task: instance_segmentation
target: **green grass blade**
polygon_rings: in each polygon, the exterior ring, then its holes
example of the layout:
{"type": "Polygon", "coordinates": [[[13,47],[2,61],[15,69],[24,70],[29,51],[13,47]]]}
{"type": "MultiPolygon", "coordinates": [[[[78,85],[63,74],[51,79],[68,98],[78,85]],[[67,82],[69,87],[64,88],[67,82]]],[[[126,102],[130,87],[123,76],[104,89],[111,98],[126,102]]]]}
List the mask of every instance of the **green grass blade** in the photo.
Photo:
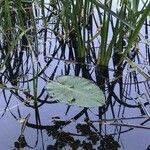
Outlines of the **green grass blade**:
{"type": "Polygon", "coordinates": [[[127,57],[125,59],[129,65],[130,64],[133,68],[137,69],[138,72],[142,75],[148,80],[150,81],[150,75],[147,73],[135,63],[132,61],[127,57]]]}
{"type": "Polygon", "coordinates": [[[150,6],[150,3],[149,3],[145,10],[144,10],[142,15],[139,21],[138,22],[136,27],[133,33],[130,38],[129,42],[126,49],[125,50],[122,56],[121,60],[123,60],[123,57],[124,59],[126,55],[134,43],[138,36],[140,30],[143,25],[145,20],[149,14],[150,12],[150,8],[149,10],[150,6]]]}

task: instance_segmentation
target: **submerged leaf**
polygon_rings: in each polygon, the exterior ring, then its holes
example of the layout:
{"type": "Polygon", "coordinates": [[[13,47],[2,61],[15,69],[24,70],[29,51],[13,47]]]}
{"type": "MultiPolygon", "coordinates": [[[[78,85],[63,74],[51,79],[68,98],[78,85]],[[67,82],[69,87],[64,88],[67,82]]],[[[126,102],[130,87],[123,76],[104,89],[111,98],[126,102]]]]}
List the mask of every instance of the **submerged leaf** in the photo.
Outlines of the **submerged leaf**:
{"type": "Polygon", "coordinates": [[[91,81],[87,79],[79,77],[71,76],[59,76],[55,81],[51,80],[48,82],[46,87],[49,94],[51,96],[55,98],[61,102],[63,102],[70,105],[74,105],[84,107],[91,107],[102,106],[105,104],[104,99],[105,99],[104,96],[103,92],[100,90],[98,86],[97,86],[91,81]]]}

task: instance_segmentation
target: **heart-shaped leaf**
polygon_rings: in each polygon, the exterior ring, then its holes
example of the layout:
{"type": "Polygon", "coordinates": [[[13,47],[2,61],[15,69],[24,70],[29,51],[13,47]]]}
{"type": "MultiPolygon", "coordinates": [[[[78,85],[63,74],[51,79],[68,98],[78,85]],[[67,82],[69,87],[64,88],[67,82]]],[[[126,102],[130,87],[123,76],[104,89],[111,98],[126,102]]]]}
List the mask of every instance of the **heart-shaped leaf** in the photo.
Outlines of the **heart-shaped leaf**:
{"type": "Polygon", "coordinates": [[[63,102],[70,105],[74,105],[84,107],[91,107],[102,106],[105,104],[104,99],[104,95],[100,88],[91,81],[87,79],[79,77],[73,76],[60,76],[55,79],[57,80],[51,80],[47,83],[46,88],[49,94],[49,95],[58,100],[61,102],[63,102]]]}

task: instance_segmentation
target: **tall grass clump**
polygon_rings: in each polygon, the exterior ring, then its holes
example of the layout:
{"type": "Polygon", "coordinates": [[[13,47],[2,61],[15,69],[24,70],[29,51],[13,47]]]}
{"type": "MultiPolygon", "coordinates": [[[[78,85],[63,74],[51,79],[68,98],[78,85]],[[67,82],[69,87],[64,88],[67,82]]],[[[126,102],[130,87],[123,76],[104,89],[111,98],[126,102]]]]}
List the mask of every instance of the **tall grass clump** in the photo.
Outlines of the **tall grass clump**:
{"type": "MultiPolygon", "coordinates": [[[[46,4],[44,0],[36,1],[23,1],[19,0],[15,1],[5,0],[0,3],[1,17],[2,22],[0,23],[1,29],[1,46],[3,50],[3,58],[2,66],[6,64],[11,68],[10,60],[15,56],[13,52],[15,52],[18,57],[22,53],[21,49],[26,45],[32,55],[38,60],[37,56],[39,51],[38,44],[38,34],[41,33],[44,38],[43,42],[44,48],[44,54],[45,54],[48,35],[48,31],[52,32],[59,43],[61,48],[62,55],[68,55],[69,59],[74,60],[77,62],[85,64],[91,64],[97,66],[96,73],[103,76],[107,74],[107,70],[110,63],[113,62],[115,68],[121,68],[125,61],[133,47],[139,42],[139,35],[148,45],[149,43],[140,32],[141,29],[146,19],[150,12],[150,2],[147,0],[145,2],[137,0],[138,1],[120,0],[116,1],[110,0],[111,1],[103,0],[105,1],[89,0],[61,0],[63,1],[51,0],[46,4]],[[39,17],[37,8],[39,6],[41,12],[39,17]],[[41,29],[37,29],[38,24],[41,29]],[[51,22],[54,18],[55,22],[51,22]]],[[[81,69],[88,68],[84,64],[81,69]]]]}
{"type": "MultiPolygon", "coordinates": [[[[0,4],[0,17],[2,21],[1,20],[0,27],[0,34],[1,40],[0,38],[1,56],[1,71],[5,72],[6,76],[8,80],[12,85],[17,86],[18,84],[18,77],[22,75],[27,70],[23,70],[22,65],[26,62],[25,57],[26,56],[31,57],[31,64],[33,71],[33,83],[34,99],[38,98],[37,97],[37,80],[36,76],[38,72],[38,68],[36,64],[33,62],[39,58],[37,58],[38,48],[37,27],[35,17],[35,11],[33,8],[33,4],[35,4],[31,1],[23,1],[19,0],[15,1],[5,0],[7,1],[2,1],[0,4]]],[[[28,63],[28,58],[27,61],[28,63]]]]}
{"type": "Polygon", "coordinates": [[[68,49],[72,56],[71,59],[74,59],[78,62],[89,63],[93,63],[98,66],[103,66],[100,68],[108,68],[111,61],[113,59],[114,66],[121,66],[128,54],[131,50],[134,45],[139,42],[139,36],[145,41],[143,42],[149,43],[140,33],[140,29],[141,29],[146,19],[149,14],[149,8],[150,4],[148,0],[142,3],[141,1],[129,1],[119,0],[116,2],[112,0],[108,1],[84,0],[79,1],[75,0],[65,0],[61,1],[52,1],[51,4],[52,10],[55,10],[56,16],[56,22],[52,30],[56,37],[59,37],[59,41],[64,44],[66,48],[64,49],[65,53],[68,49]],[[98,51],[96,50],[98,46],[98,51]],[[116,5],[113,4],[116,3],[116,5]]]}

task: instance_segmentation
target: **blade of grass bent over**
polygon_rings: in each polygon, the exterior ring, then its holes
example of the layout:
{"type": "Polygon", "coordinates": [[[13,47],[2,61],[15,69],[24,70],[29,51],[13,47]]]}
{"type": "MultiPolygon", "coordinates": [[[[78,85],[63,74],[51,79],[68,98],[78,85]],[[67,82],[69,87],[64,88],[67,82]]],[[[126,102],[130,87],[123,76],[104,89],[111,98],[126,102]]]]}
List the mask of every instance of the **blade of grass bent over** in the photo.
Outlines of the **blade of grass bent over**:
{"type": "Polygon", "coordinates": [[[150,6],[150,1],[148,5],[149,6],[147,6],[142,15],[139,21],[138,22],[138,23],[133,33],[134,34],[132,34],[126,49],[125,50],[122,56],[121,61],[123,60],[130,49],[134,43],[138,36],[140,30],[143,25],[146,18],[149,14],[150,12],[150,8],[149,10],[150,6]]]}
{"type": "Polygon", "coordinates": [[[136,68],[138,72],[142,75],[148,80],[150,80],[150,75],[147,73],[135,63],[132,61],[127,57],[125,59],[129,65],[130,64],[133,68],[136,68]]]}

